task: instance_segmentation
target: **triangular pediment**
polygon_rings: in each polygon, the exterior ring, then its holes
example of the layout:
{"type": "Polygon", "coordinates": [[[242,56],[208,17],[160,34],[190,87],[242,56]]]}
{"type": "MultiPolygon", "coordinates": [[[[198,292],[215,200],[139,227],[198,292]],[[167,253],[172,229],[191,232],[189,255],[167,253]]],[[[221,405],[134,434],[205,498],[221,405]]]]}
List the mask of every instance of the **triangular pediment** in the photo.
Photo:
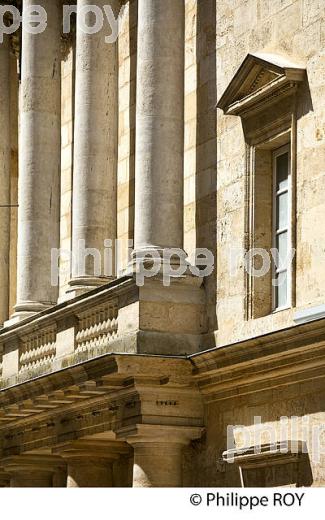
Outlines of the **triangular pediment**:
{"type": "Polygon", "coordinates": [[[273,100],[280,96],[290,94],[299,82],[303,81],[305,74],[305,68],[301,64],[295,63],[282,56],[271,54],[248,54],[236,73],[218,102],[217,107],[222,109],[225,114],[237,115],[241,115],[257,108],[262,108],[265,103],[273,100]]]}

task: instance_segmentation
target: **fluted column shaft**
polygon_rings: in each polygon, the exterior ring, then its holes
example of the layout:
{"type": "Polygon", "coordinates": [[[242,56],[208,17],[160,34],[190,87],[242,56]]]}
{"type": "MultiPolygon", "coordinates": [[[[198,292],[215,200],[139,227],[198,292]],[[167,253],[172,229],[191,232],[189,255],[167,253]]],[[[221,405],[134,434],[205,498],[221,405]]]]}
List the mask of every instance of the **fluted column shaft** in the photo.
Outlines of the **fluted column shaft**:
{"type": "MultiPolygon", "coordinates": [[[[104,240],[115,241],[117,230],[116,173],[117,165],[118,83],[117,43],[106,43],[107,27],[105,23],[102,30],[94,34],[85,34],[77,22],[76,65],[75,113],[73,197],[73,261],[71,287],[81,291],[103,283],[115,273],[104,271],[104,240]],[[85,248],[95,249],[100,255],[100,273],[95,271],[94,257],[90,255],[84,259],[85,255],[79,253],[85,248]]],[[[110,4],[116,14],[119,3],[115,0],[77,0],[77,21],[84,18],[90,27],[94,21],[94,17],[91,13],[85,14],[85,6],[94,4],[102,9],[104,5],[110,4]]]]}
{"type": "Polygon", "coordinates": [[[10,237],[10,165],[11,158],[10,155],[10,58],[10,45],[9,38],[4,34],[4,40],[0,47],[0,145],[0,247],[0,326],[8,319],[9,303],[9,259],[10,237]]]}
{"type": "Polygon", "coordinates": [[[154,0],[139,0],[138,32],[137,99],[136,126],[136,169],[135,192],[135,252],[138,257],[153,250],[161,251],[165,248],[183,248],[183,166],[184,132],[184,0],[165,0],[161,2],[154,0]]]}
{"type": "MultiPolygon", "coordinates": [[[[61,51],[60,46],[62,6],[60,0],[39,0],[38,4],[47,11],[47,29],[39,34],[31,34],[25,28],[23,19],[20,107],[19,188],[17,287],[17,295],[16,316],[24,316],[43,309],[57,302],[57,288],[51,285],[51,248],[59,248],[59,205],[60,165],[60,142],[61,126],[60,122],[61,106],[61,51]]],[[[24,8],[34,4],[33,0],[24,0],[24,8]]]]}

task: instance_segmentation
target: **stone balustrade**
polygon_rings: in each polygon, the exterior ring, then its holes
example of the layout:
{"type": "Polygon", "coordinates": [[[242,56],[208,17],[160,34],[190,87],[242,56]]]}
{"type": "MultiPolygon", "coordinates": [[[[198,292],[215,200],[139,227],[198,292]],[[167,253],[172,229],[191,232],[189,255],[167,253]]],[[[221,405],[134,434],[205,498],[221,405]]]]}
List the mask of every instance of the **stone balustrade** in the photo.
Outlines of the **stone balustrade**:
{"type": "Polygon", "coordinates": [[[76,353],[96,351],[104,349],[118,336],[118,308],[113,305],[106,304],[94,310],[86,311],[78,316],[79,320],[78,331],[76,335],[76,353]]]}
{"type": "Polygon", "coordinates": [[[53,362],[56,354],[56,328],[50,328],[50,329],[42,331],[38,333],[27,336],[26,341],[23,341],[20,349],[21,353],[19,360],[20,364],[19,372],[22,373],[31,370],[41,370],[53,362]]]}
{"type": "Polygon", "coordinates": [[[205,307],[204,295],[200,280],[189,276],[184,279],[175,279],[171,287],[164,287],[159,276],[147,279],[144,287],[138,287],[135,276],[124,276],[103,286],[51,307],[15,323],[9,324],[0,331],[0,363],[2,363],[2,373],[0,377],[0,388],[6,388],[18,384],[77,365],[109,353],[157,354],[162,352],[167,355],[186,354],[197,350],[205,328],[203,316],[205,307]],[[162,292],[157,299],[157,289],[162,292]]]}
{"type": "MultiPolygon", "coordinates": [[[[4,388],[60,369],[109,352],[117,351],[119,302],[119,295],[129,291],[133,292],[134,283],[132,279],[126,277],[117,284],[110,284],[73,300],[54,306],[50,309],[0,330],[0,379],[0,386],[4,388]]],[[[130,298],[126,294],[126,301],[130,298]]]]}

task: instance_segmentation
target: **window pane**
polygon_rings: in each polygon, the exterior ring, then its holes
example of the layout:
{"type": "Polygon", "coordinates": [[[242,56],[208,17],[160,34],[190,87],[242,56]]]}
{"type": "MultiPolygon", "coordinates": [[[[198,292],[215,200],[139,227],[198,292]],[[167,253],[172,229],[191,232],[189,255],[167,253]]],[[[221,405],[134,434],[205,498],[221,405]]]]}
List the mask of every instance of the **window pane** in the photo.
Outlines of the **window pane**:
{"type": "Polygon", "coordinates": [[[287,280],[287,272],[283,272],[276,275],[276,279],[277,285],[276,284],[275,291],[276,295],[275,304],[276,308],[284,307],[287,306],[288,301],[287,298],[287,289],[288,285],[287,280]]]}
{"type": "Polygon", "coordinates": [[[276,173],[277,171],[276,178],[277,176],[276,185],[276,189],[277,191],[288,188],[288,161],[289,163],[288,158],[289,156],[287,151],[285,154],[281,155],[276,158],[276,173]]]}
{"type": "Polygon", "coordinates": [[[288,227],[288,192],[285,192],[278,196],[277,195],[276,202],[277,206],[276,211],[276,224],[277,230],[288,227]]]}
{"type": "Polygon", "coordinates": [[[288,244],[288,232],[284,232],[278,235],[277,234],[276,242],[276,246],[278,253],[277,264],[276,268],[278,269],[282,269],[286,267],[287,267],[288,244]]]}

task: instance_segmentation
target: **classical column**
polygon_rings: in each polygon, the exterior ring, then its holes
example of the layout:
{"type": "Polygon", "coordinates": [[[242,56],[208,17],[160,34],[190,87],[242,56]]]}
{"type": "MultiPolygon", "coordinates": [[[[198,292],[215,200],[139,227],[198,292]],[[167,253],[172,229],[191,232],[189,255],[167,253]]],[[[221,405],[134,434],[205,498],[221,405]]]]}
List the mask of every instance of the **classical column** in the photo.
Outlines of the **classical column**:
{"type": "MultiPolygon", "coordinates": [[[[47,28],[39,34],[32,34],[26,29],[23,17],[20,102],[19,194],[18,229],[17,292],[17,302],[14,317],[20,319],[56,304],[58,291],[51,283],[51,248],[59,248],[59,203],[60,161],[61,63],[60,48],[62,5],[60,0],[39,0],[38,4],[47,11],[47,28]]],[[[34,0],[24,0],[24,8],[34,5],[34,0]]]]}
{"type": "Polygon", "coordinates": [[[0,47],[0,145],[0,247],[0,326],[8,319],[9,305],[9,268],[10,234],[10,163],[11,159],[10,132],[10,41],[8,36],[4,35],[4,40],[0,47]]]}
{"type": "Polygon", "coordinates": [[[139,0],[138,27],[137,96],[136,121],[136,162],[135,185],[135,257],[140,258],[153,251],[157,251],[161,254],[165,248],[183,248],[183,163],[184,141],[184,0],[139,0]]]}
{"type": "Polygon", "coordinates": [[[127,428],[123,431],[119,432],[118,436],[126,440],[134,449],[133,487],[182,487],[182,454],[184,446],[188,445],[191,440],[201,437],[202,432],[202,428],[153,425],[146,424],[142,424],[135,427],[127,428]]]}
{"type": "Polygon", "coordinates": [[[73,182],[73,244],[72,248],[73,256],[72,275],[69,292],[80,293],[108,282],[114,275],[114,266],[104,266],[104,249],[108,250],[111,240],[114,246],[117,230],[117,183],[116,174],[117,170],[118,78],[117,44],[106,42],[107,32],[107,23],[100,31],[93,34],[86,34],[82,29],[82,23],[92,27],[94,20],[94,16],[87,7],[92,4],[103,11],[104,5],[111,5],[116,16],[119,2],[115,0],[77,0],[76,80],[75,95],[74,167],[73,182]],[[92,250],[88,256],[84,255],[87,248],[92,250]]]}
{"type": "Polygon", "coordinates": [[[11,457],[2,462],[6,472],[10,477],[10,487],[53,487],[53,475],[57,472],[59,468],[64,467],[64,463],[61,458],[49,455],[32,454],[11,457]]]}
{"type": "Polygon", "coordinates": [[[107,441],[80,441],[72,442],[55,449],[55,452],[60,454],[67,464],[67,487],[113,487],[113,463],[118,460],[121,455],[125,455],[129,453],[129,449],[125,442],[107,441]]]}

